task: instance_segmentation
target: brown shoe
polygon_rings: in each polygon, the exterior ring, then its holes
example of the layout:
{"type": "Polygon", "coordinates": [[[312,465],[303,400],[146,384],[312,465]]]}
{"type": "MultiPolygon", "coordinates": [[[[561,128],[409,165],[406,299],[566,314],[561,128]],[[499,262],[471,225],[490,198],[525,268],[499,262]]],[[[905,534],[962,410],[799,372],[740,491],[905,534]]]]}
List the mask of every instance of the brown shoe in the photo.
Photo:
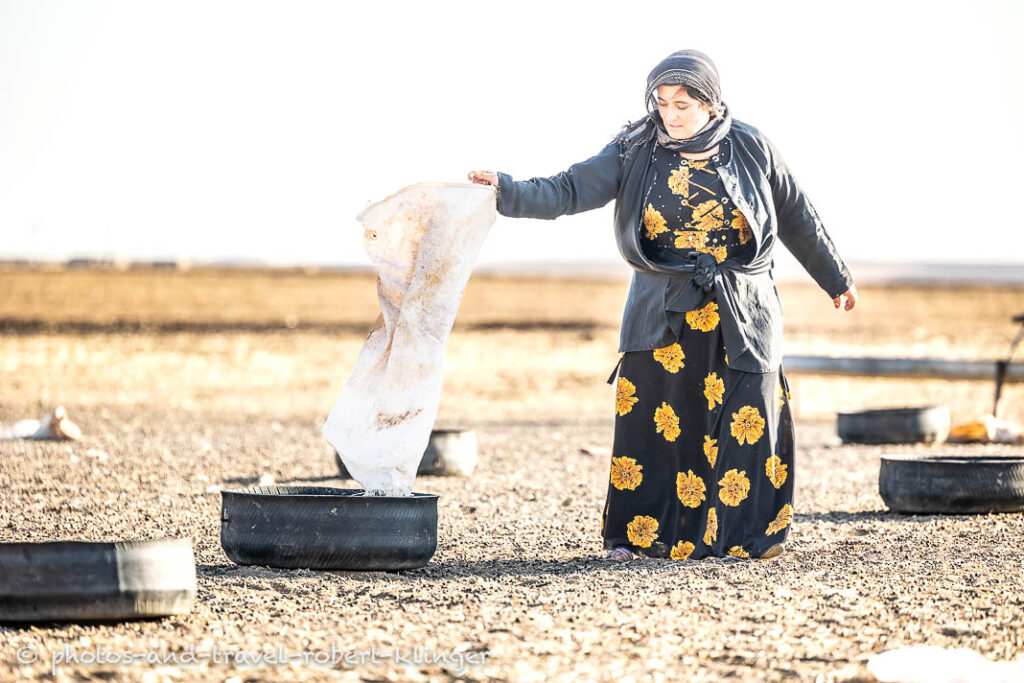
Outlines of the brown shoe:
{"type": "Polygon", "coordinates": [[[780,543],[772,546],[765,551],[761,556],[762,559],[769,559],[777,557],[784,552],[784,544],[780,543]]]}

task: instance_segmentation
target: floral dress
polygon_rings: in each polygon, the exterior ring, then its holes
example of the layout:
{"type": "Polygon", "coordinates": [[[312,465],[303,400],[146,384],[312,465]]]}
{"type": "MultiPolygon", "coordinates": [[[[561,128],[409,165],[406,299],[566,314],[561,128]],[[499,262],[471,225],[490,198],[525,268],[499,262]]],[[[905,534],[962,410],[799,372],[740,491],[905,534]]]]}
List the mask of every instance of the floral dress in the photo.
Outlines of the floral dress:
{"type": "MultiPolygon", "coordinates": [[[[606,550],[621,545],[648,556],[687,560],[709,556],[770,557],[779,553],[792,521],[794,437],[787,382],[781,368],[770,373],[752,373],[731,369],[722,337],[717,303],[711,294],[694,310],[687,313],[678,341],[666,347],[620,354],[615,405],[615,429],[608,492],[601,525],[606,550]]],[[[688,263],[687,254],[695,250],[710,253],[719,263],[729,256],[745,261],[754,254],[751,229],[741,212],[733,207],[711,159],[689,160],[658,145],[654,154],[655,175],[646,200],[639,238],[649,259],[670,263],[688,263]]]]}

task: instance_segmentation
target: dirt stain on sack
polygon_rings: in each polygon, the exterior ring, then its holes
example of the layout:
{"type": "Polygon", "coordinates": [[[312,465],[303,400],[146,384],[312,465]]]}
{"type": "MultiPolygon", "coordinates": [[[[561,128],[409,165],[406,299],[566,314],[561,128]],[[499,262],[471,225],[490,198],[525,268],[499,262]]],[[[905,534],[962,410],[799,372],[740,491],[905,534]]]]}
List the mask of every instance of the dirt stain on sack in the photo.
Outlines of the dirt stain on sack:
{"type": "Polygon", "coordinates": [[[389,415],[382,412],[377,413],[374,424],[376,429],[380,430],[394,426],[417,415],[422,412],[422,407],[412,411],[407,410],[401,413],[389,415]]]}

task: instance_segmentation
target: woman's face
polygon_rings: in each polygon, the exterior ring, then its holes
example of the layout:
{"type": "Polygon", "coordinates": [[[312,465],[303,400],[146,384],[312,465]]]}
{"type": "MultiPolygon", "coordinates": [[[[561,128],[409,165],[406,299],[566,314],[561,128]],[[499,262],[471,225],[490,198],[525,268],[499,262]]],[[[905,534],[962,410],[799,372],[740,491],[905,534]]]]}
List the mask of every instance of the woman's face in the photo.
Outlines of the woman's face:
{"type": "Polygon", "coordinates": [[[685,87],[680,85],[663,85],[658,87],[656,95],[659,113],[670,136],[675,139],[684,139],[692,136],[702,129],[710,119],[710,109],[701,102],[691,97],[687,92],[685,87]]]}

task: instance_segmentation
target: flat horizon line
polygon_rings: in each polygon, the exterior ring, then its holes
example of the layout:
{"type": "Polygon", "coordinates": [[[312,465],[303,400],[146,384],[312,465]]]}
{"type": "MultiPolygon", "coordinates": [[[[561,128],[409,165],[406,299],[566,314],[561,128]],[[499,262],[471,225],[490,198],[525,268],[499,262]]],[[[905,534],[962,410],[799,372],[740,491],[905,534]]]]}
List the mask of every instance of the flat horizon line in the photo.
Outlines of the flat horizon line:
{"type": "MultiPolygon", "coordinates": [[[[273,263],[261,259],[239,258],[197,260],[185,259],[114,259],[77,257],[63,260],[46,260],[15,258],[0,258],[0,271],[19,269],[60,270],[86,269],[109,270],[194,270],[213,269],[319,273],[376,273],[372,265],[355,263],[273,263]]],[[[852,262],[847,263],[858,283],[943,284],[1024,284],[1024,264],[1000,262],[980,263],[934,262],[852,262]]],[[[472,270],[473,274],[530,277],[602,279],[628,279],[634,271],[623,261],[600,261],[586,262],[564,261],[510,261],[480,263],[472,270]]],[[[774,274],[777,281],[784,282],[812,281],[809,275],[797,264],[784,262],[775,264],[774,274]]]]}

